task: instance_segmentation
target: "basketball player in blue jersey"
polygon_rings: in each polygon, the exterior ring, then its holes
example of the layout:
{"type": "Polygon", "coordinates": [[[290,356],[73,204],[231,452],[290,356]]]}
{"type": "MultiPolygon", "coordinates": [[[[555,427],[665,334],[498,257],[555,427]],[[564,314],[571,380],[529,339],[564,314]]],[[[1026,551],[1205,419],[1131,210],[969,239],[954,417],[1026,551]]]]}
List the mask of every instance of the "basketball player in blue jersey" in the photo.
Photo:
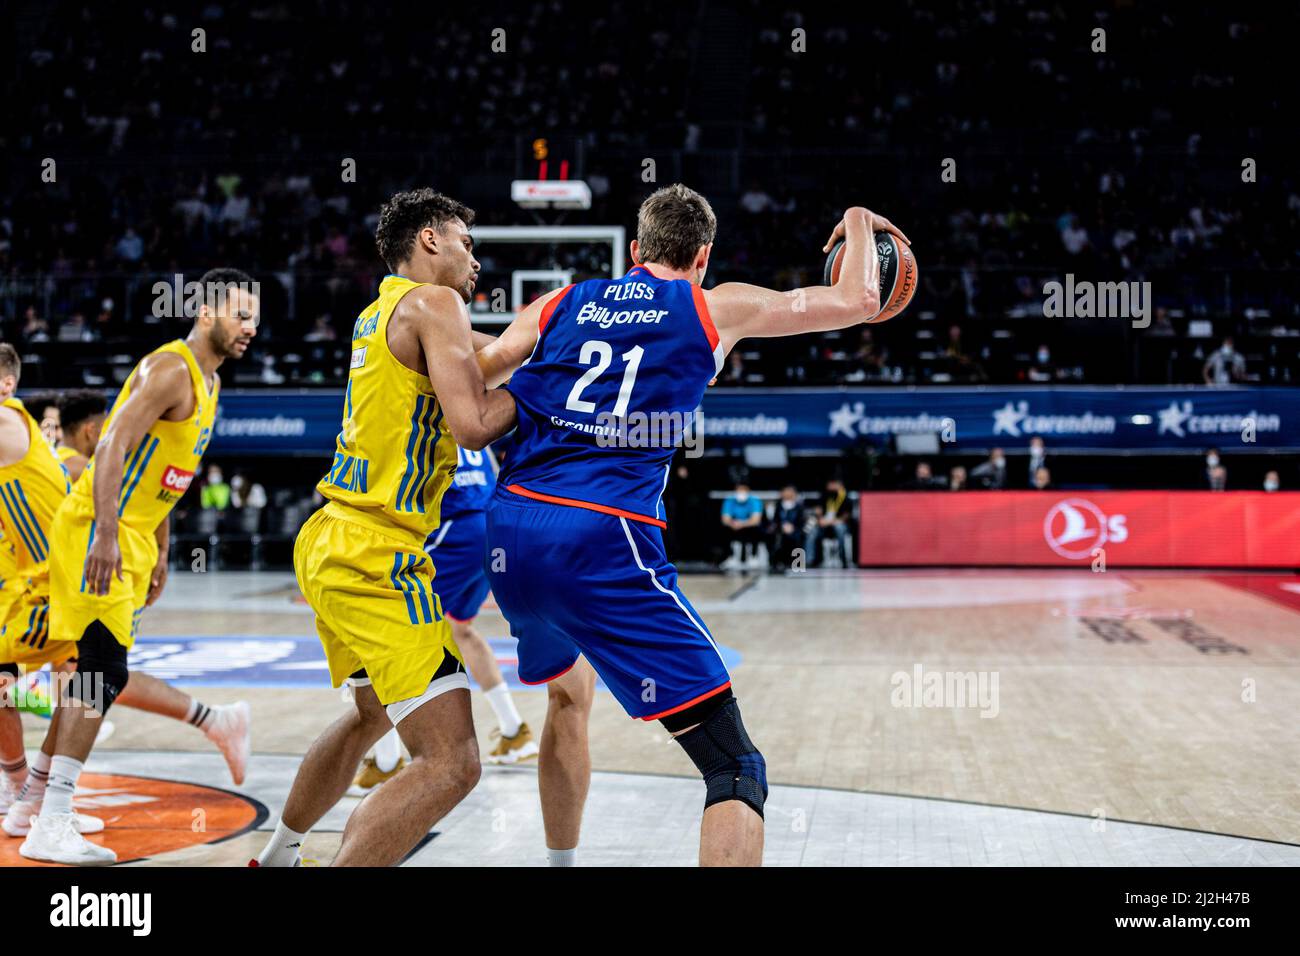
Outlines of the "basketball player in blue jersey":
{"type": "Polygon", "coordinates": [[[738,282],[702,289],[717,228],[706,198],[680,184],[655,191],[640,207],[632,270],[621,278],[591,280],[554,291],[526,308],[501,337],[478,352],[486,381],[502,381],[520,363],[507,385],[519,408],[516,442],[503,467],[488,519],[487,564],[493,592],[517,639],[521,681],[549,684],[548,715],[541,742],[539,782],[550,861],[559,866],[573,861],[591,769],[585,738],[594,676],[578,659],[588,660],[631,717],[661,722],[699,769],[707,787],[699,856],[701,865],[760,865],[763,846],[763,809],[768,790],[763,757],[746,732],[726,668],[711,634],[681,590],[663,547],[663,494],[674,449],[672,443],[632,440],[636,420],[689,421],[730,350],[742,339],[825,331],[853,326],[879,310],[879,271],[873,230],[897,230],[886,220],[859,207],[848,209],[824,249],[846,240],[845,263],[838,283],[784,293],[738,282]]]}
{"type": "MultiPolygon", "coordinates": [[[[451,622],[453,637],[469,671],[490,704],[498,722],[497,742],[486,758],[494,764],[515,764],[537,758],[538,746],[527,723],[521,719],[509,689],[503,679],[492,648],[473,625],[490,589],[483,559],[486,535],[486,514],[497,482],[497,465],[490,448],[481,451],[459,448],[454,480],[442,499],[440,526],[428,538],[424,548],[437,569],[437,591],[445,615],[451,622]]],[[[362,795],[390,778],[404,766],[399,736],[394,728],[376,744],[374,755],[365,759],[350,791],[362,795]]]]}

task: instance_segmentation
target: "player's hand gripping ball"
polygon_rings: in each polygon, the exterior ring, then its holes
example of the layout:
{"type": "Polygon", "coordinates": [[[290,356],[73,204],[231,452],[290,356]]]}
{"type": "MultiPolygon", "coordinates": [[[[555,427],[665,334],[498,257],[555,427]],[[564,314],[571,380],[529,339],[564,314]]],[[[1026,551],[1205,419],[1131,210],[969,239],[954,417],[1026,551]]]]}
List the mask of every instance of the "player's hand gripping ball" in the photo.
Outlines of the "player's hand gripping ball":
{"type": "MultiPolygon", "coordinates": [[[[866,323],[879,323],[887,321],[902,312],[912,299],[917,283],[917,266],[915,257],[907,243],[893,233],[878,230],[874,235],[880,267],[880,296],[881,308],[877,313],[864,319],[866,323]]],[[[846,242],[842,239],[837,242],[828,255],[824,271],[824,284],[833,285],[839,278],[846,242]]]]}

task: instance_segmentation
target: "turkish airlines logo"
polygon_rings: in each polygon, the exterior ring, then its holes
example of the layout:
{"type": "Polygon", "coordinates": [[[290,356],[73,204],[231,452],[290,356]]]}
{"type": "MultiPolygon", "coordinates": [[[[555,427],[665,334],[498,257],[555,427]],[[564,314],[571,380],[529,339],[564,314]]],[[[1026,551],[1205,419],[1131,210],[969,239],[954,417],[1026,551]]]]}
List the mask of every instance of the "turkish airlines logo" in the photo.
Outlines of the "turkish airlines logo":
{"type": "Polygon", "coordinates": [[[178,493],[184,493],[190,485],[194,476],[194,472],[181,470],[173,466],[168,466],[161,478],[161,484],[164,489],[178,493]]]}
{"type": "Polygon", "coordinates": [[[1092,502],[1077,497],[1058,502],[1047,512],[1043,527],[1045,540],[1055,553],[1069,560],[1082,560],[1093,556],[1093,552],[1110,541],[1121,543],[1127,540],[1126,515],[1107,516],[1092,502]]]}

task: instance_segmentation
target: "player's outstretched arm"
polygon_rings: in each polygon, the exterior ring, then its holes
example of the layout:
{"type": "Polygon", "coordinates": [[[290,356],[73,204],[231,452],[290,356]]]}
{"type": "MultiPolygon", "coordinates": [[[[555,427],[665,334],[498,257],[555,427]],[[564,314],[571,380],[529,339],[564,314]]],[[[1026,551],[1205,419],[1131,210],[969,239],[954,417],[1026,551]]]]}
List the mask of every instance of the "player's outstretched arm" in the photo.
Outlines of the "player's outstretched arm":
{"type": "Polygon", "coordinates": [[[515,424],[517,411],[513,397],[503,390],[488,390],[476,354],[467,311],[459,296],[451,289],[439,286],[423,286],[405,296],[398,307],[403,319],[412,323],[420,342],[430,378],[449,427],[458,445],[471,450],[479,450],[511,429],[515,424]]]}
{"type": "Polygon", "coordinates": [[[118,505],[126,460],[130,451],[138,446],[150,427],[174,408],[184,403],[191,390],[190,374],[185,362],[177,355],[164,353],[148,357],[140,365],[133,380],[131,392],[101,436],[95,452],[96,466],[92,489],[96,519],[94,539],[86,557],[85,576],[88,589],[95,594],[107,594],[114,574],[121,580],[121,557],[118,545],[118,505]]]}
{"type": "Polygon", "coordinates": [[[833,286],[818,286],[782,292],[742,283],[725,283],[705,292],[706,301],[725,353],[742,339],[752,337],[776,337],[845,328],[857,324],[880,310],[879,265],[875,248],[874,230],[885,229],[901,234],[889,221],[860,207],[848,209],[823,249],[827,251],[841,238],[845,238],[846,247],[839,281],[833,286]]]}
{"type": "Polygon", "coordinates": [[[550,302],[560,296],[567,287],[562,287],[547,293],[524,308],[500,336],[495,338],[484,336],[485,342],[475,333],[479,365],[488,388],[493,388],[507,381],[516,369],[526,361],[535,348],[540,332],[540,320],[543,311],[550,302]]]}

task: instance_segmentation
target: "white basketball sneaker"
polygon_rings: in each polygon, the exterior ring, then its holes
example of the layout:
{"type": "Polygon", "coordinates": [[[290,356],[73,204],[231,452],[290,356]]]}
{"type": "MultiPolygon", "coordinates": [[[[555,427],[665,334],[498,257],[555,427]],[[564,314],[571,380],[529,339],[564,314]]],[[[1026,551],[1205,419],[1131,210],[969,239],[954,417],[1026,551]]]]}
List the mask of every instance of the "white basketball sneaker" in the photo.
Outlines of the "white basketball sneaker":
{"type": "MultiPolygon", "coordinates": [[[[41,804],[28,801],[18,801],[10,807],[0,827],[11,837],[27,836],[32,824],[41,811],[41,804]]],[[[101,832],[106,828],[103,820],[97,817],[78,813],[73,813],[80,834],[101,832]]]]}
{"type": "Polygon", "coordinates": [[[251,712],[248,702],[240,701],[231,705],[212,706],[213,715],[204,733],[218,748],[225,757],[234,785],[241,785],[244,780],[251,748],[251,712]]]}
{"type": "Polygon", "coordinates": [[[29,859],[75,865],[108,865],[117,862],[116,854],[113,850],[90,843],[78,830],[74,814],[70,813],[36,816],[31,821],[31,829],[18,851],[22,856],[29,859]]]}

